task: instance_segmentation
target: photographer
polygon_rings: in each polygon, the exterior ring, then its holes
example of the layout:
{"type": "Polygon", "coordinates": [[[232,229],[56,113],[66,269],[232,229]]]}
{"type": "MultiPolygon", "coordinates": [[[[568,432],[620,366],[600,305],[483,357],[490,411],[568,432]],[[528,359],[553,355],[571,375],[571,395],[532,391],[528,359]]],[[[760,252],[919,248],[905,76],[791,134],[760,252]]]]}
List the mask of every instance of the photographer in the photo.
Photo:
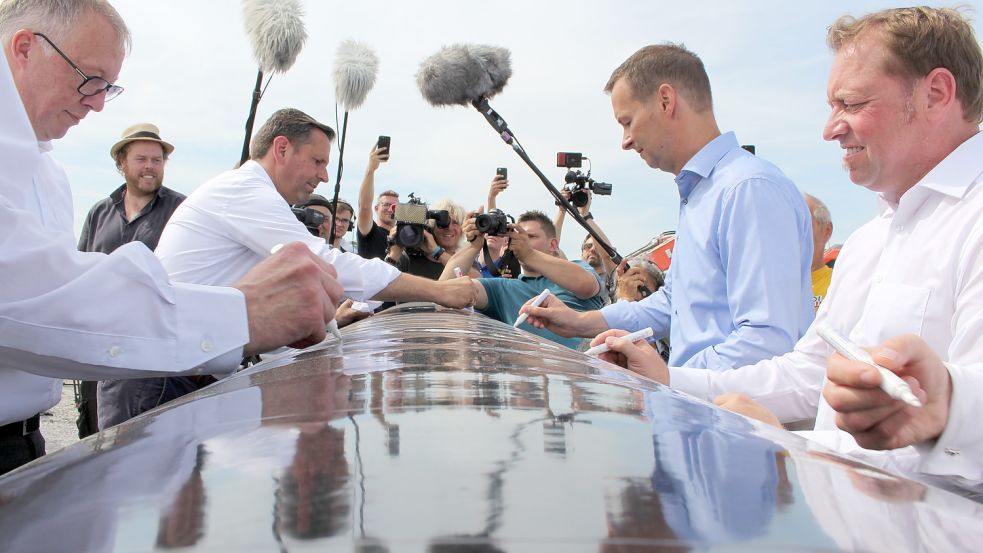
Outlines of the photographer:
{"type": "MultiPolygon", "coordinates": [[[[507,236],[499,235],[486,236],[485,242],[488,248],[488,260],[485,255],[479,254],[477,259],[478,271],[481,277],[490,278],[500,277],[505,278],[511,278],[519,274],[520,268],[513,254],[505,257],[508,246],[507,236]]],[[[491,183],[487,199],[487,208],[489,212],[497,208],[497,196],[509,187],[509,182],[506,175],[496,174],[491,183]]]]}
{"type": "MultiPolygon", "coordinates": [[[[487,315],[508,324],[513,324],[518,316],[519,308],[527,301],[547,288],[562,302],[578,312],[598,309],[604,305],[600,277],[583,261],[566,261],[557,256],[558,241],[552,222],[545,214],[537,211],[522,213],[517,224],[508,224],[506,233],[510,246],[521,266],[521,273],[512,279],[484,278],[472,280],[476,299],[474,307],[487,315]]],[[[486,236],[478,231],[475,217],[473,213],[465,222],[463,229],[469,244],[460,250],[447,264],[440,280],[453,279],[455,266],[463,272],[470,270],[475,258],[482,249],[486,236]]],[[[524,329],[571,348],[576,348],[581,340],[559,337],[551,332],[526,325],[524,329]]]]}
{"type": "Polygon", "coordinates": [[[423,240],[418,247],[404,248],[396,241],[396,235],[399,230],[399,225],[394,226],[389,235],[389,246],[385,259],[402,272],[438,281],[446,264],[460,248],[463,234],[461,223],[465,216],[465,209],[448,199],[443,199],[429,206],[434,211],[446,210],[449,216],[449,225],[443,229],[440,225],[425,226],[422,234],[423,240]]]}
{"type": "Polygon", "coordinates": [[[359,255],[367,259],[385,258],[388,234],[395,228],[395,220],[393,214],[393,210],[399,198],[399,194],[392,190],[385,190],[379,194],[376,205],[372,204],[375,187],[375,173],[379,168],[381,163],[387,162],[389,158],[388,146],[380,148],[376,143],[369,154],[369,158],[364,178],[359,190],[356,237],[357,249],[359,255]]]}
{"type": "Polygon", "coordinates": [[[627,258],[617,268],[615,301],[639,301],[661,288],[664,283],[664,276],[661,270],[653,263],[646,259],[636,259],[629,262],[627,258]]]}
{"type": "MultiPolygon", "coordinates": [[[[586,262],[600,275],[604,278],[607,303],[615,301],[616,264],[604,249],[596,245],[592,236],[588,233],[582,243],[581,254],[581,259],[586,262]]],[[[591,229],[599,235],[601,239],[610,244],[609,239],[596,222],[590,210],[594,195],[592,191],[588,189],[577,192],[587,199],[582,205],[576,207],[591,229]]],[[[560,205],[554,223],[557,229],[557,240],[561,238],[562,229],[567,211],[560,205]]],[[[571,201],[571,192],[565,187],[561,193],[567,201],[571,201]]]]}

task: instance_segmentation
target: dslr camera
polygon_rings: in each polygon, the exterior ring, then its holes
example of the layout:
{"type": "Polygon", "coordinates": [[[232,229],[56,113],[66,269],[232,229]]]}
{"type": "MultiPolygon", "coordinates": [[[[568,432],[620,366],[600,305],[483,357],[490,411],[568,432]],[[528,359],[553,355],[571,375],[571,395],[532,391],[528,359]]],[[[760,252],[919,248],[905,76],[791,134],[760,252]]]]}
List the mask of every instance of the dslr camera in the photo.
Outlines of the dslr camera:
{"type": "Polygon", "coordinates": [[[325,216],[320,212],[309,207],[291,207],[292,211],[299,221],[304,224],[307,229],[315,236],[320,237],[320,228],[325,220],[325,216]]]}
{"type": "Polygon", "coordinates": [[[580,153],[566,152],[558,152],[557,157],[557,167],[563,167],[568,169],[564,179],[565,181],[564,189],[570,193],[570,200],[573,205],[580,207],[586,206],[590,199],[590,192],[599,195],[611,195],[613,184],[598,182],[591,178],[591,172],[589,168],[586,174],[579,170],[582,165],[582,159],[588,159],[580,153]]]}
{"type": "Polygon", "coordinates": [[[448,228],[450,224],[450,216],[448,210],[430,210],[426,204],[410,192],[408,202],[396,204],[395,211],[396,228],[395,243],[403,248],[417,248],[424,240],[424,232],[429,232],[427,221],[432,218],[436,226],[440,228],[448,228]]]}
{"type": "Polygon", "coordinates": [[[493,209],[488,212],[480,214],[476,217],[475,224],[476,228],[479,232],[488,236],[502,236],[508,234],[508,226],[510,222],[514,223],[514,219],[499,209],[493,209]]]}

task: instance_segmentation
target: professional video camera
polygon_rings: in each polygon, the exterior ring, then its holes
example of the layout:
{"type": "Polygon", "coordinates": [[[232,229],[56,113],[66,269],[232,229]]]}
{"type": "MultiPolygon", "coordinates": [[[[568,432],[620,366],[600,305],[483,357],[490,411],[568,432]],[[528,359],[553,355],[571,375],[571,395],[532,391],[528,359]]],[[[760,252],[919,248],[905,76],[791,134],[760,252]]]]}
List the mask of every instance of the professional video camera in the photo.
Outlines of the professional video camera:
{"type": "Polygon", "coordinates": [[[577,207],[582,207],[588,204],[590,198],[588,190],[598,195],[611,195],[613,184],[598,182],[591,178],[591,172],[590,167],[585,175],[581,170],[574,170],[581,167],[583,159],[589,159],[580,153],[566,152],[557,152],[557,167],[563,167],[568,169],[565,178],[565,189],[570,192],[570,202],[577,207]]]}
{"type": "Polygon", "coordinates": [[[430,210],[426,204],[412,193],[409,193],[409,202],[397,204],[395,208],[395,217],[397,229],[395,243],[404,248],[417,248],[424,240],[423,232],[430,232],[426,220],[433,219],[436,226],[440,228],[448,228],[450,224],[450,216],[448,210],[430,210]]]}
{"type": "Polygon", "coordinates": [[[307,229],[315,236],[320,236],[320,228],[325,219],[325,215],[318,211],[309,207],[291,207],[292,211],[299,221],[304,224],[307,229]]]}
{"type": "Polygon", "coordinates": [[[478,231],[489,236],[502,236],[508,234],[508,226],[510,222],[514,223],[514,218],[498,209],[493,209],[488,212],[480,214],[476,217],[475,224],[478,231]]]}

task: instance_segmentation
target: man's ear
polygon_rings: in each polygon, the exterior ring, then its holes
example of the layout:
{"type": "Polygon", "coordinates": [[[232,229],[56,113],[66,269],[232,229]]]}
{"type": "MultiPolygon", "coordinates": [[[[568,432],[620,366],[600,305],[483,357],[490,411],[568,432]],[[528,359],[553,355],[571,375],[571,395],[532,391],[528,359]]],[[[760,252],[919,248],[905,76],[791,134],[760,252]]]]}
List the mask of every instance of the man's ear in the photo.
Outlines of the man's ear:
{"type": "Polygon", "coordinates": [[[658,88],[653,98],[657,103],[660,112],[671,118],[677,107],[678,98],[677,93],[673,86],[667,83],[663,83],[658,88]]]}
{"type": "Polygon", "coordinates": [[[274,156],[274,160],[280,163],[283,163],[292,146],[289,140],[284,136],[280,135],[275,137],[271,146],[271,150],[274,156]]]}
{"type": "Polygon", "coordinates": [[[20,29],[10,38],[10,44],[11,60],[15,68],[19,69],[23,69],[28,62],[29,57],[38,51],[37,39],[32,32],[26,29],[20,29]]]}
{"type": "Polygon", "coordinates": [[[923,85],[925,89],[925,108],[930,119],[938,119],[944,117],[945,113],[954,107],[960,109],[956,93],[956,85],[955,78],[949,70],[944,68],[936,68],[923,78],[923,85]]]}

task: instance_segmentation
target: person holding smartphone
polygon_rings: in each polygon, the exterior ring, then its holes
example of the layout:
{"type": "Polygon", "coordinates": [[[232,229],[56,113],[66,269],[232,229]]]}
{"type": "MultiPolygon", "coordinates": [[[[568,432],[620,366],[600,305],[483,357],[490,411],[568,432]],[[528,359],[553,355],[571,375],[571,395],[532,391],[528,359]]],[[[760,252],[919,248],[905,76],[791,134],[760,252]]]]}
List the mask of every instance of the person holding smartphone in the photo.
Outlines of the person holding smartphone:
{"type": "Polygon", "coordinates": [[[389,233],[396,227],[395,214],[395,207],[399,200],[399,194],[392,190],[386,190],[380,193],[375,204],[373,206],[374,190],[374,176],[381,164],[388,161],[391,139],[387,136],[381,136],[370,152],[365,175],[359,191],[356,239],[358,254],[367,259],[379,258],[384,259],[387,253],[389,233]]]}

